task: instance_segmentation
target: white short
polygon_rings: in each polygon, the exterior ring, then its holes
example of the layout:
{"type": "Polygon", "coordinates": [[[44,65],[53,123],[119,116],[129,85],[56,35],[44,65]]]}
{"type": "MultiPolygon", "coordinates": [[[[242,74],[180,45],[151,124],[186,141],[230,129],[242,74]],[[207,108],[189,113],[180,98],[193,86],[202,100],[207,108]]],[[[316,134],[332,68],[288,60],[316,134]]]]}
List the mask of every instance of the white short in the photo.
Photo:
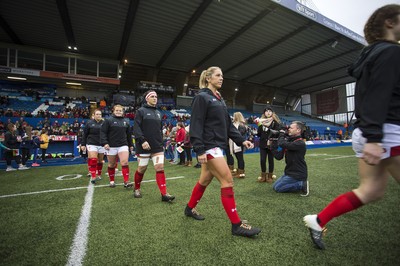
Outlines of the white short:
{"type": "Polygon", "coordinates": [[[210,149],[205,152],[207,156],[208,161],[209,160],[215,158],[224,157],[224,155],[222,149],[218,147],[216,147],[211,149],[210,149]]]}
{"type": "Polygon", "coordinates": [[[109,147],[111,148],[107,151],[106,152],[107,155],[112,155],[110,156],[116,155],[121,152],[124,152],[125,151],[129,153],[129,147],[125,145],[126,146],[116,147],[109,147]]]}
{"type": "Polygon", "coordinates": [[[90,145],[86,145],[88,151],[91,152],[96,152],[102,154],[106,153],[105,152],[105,150],[103,146],[90,145]]]}
{"type": "MultiPolygon", "coordinates": [[[[385,123],[383,126],[383,134],[384,136],[382,140],[382,145],[384,152],[380,158],[385,159],[390,157],[392,148],[400,146],[400,126],[398,125],[385,123]]],[[[362,131],[358,128],[353,131],[352,136],[352,146],[357,158],[363,157],[363,150],[366,140],[362,135],[362,131]]]]}
{"type": "Polygon", "coordinates": [[[162,154],[154,156],[151,156],[151,154],[138,154],[137,157],[138,162],[138,166],[147,166],[149,163],[150,158],[152,159],[153,163],[153,165],[162,164],[164,164],[164,155],[162,154]]]}

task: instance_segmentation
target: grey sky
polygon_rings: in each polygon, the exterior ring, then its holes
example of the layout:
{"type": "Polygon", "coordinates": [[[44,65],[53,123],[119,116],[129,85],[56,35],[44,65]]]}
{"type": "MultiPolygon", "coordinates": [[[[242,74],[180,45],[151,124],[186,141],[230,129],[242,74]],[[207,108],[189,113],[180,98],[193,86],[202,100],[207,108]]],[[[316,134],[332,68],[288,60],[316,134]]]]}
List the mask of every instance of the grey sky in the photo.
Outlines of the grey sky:
{"type": "Polygon", "coordinates": [[[390,4],[400,4],[400,0],[312,0],[314,4],[318,9],[319,13],[331,19],[345,27],[364,37],[363,28],[367,20],[372,13],[378,8],[385,5],[390,4]]]}

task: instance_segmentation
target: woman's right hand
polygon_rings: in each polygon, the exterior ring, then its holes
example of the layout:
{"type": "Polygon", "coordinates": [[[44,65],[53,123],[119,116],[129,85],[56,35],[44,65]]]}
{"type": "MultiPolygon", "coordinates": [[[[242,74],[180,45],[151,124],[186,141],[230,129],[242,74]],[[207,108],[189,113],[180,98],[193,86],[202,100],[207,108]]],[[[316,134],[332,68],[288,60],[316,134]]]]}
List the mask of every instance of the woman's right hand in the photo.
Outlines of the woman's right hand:
{"type": "Polygon", "coordinates": [[[107,144],[103,146],[105,147],[104,148],[107,150],[111,149],[109,148],[111,147],[107,144]]]}
{"type": "Polygon", "coordinates": [[[142,148],[145,150],[150,150],[151,148],[148,142],[146,141],[142,143],[142,148]]]}

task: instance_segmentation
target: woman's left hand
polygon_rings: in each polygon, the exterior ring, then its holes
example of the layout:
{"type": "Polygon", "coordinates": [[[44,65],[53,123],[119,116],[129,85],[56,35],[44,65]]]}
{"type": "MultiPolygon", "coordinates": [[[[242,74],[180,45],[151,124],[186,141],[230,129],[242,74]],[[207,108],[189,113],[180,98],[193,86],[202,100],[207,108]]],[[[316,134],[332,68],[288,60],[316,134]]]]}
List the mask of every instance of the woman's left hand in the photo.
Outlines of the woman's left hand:
{"type": "Polygon", "coordinates": [[[375,165],[379,163],[381,159],[381,157],[384,152],[383,148],[380,145],[380,143],[366,143],[364,146],[363,153],[363,157],[362,157],[366,163],[371,165],[375,165]]]}

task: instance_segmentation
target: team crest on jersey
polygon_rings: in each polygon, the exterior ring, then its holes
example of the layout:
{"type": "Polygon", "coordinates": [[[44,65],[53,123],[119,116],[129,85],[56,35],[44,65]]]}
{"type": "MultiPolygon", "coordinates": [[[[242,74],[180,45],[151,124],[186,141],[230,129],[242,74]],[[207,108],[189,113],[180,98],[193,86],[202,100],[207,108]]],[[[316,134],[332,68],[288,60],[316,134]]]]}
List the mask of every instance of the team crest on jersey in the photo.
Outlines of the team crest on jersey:
{"type": "Polygon", "coordinates": [[[160,119],[161,118],[160,113],[157,112],[157,117],[160,119]]]}

